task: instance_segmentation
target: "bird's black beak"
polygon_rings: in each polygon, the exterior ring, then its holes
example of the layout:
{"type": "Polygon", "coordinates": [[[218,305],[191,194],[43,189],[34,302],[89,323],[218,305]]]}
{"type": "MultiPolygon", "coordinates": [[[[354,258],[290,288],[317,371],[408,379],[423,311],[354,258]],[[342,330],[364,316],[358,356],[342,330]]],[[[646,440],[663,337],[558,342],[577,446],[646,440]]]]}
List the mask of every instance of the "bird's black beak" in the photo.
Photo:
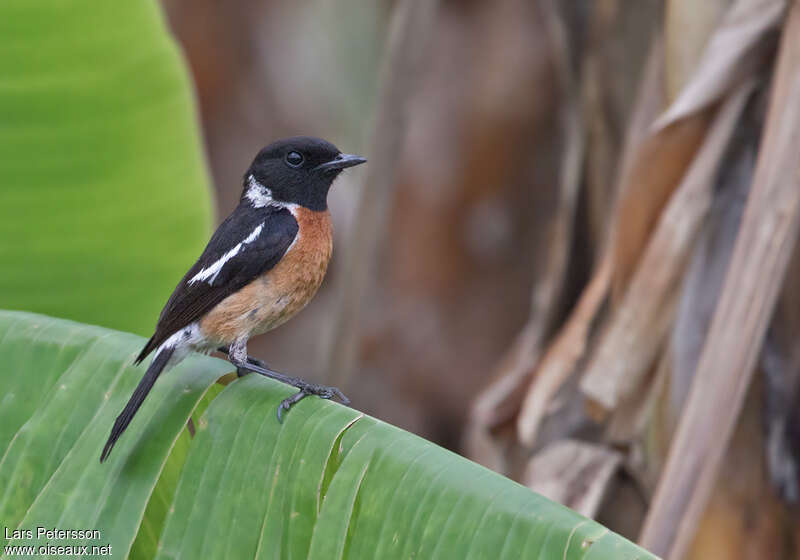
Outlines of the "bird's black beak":
{"type": "Polygon", "coordinates": [[[339,154],[335,159],[321,164],[315,167],[313,171],[322,171],[339,170],[358,165],[367,162],[366,158],[357,155],[349,154],[339,154]]]}

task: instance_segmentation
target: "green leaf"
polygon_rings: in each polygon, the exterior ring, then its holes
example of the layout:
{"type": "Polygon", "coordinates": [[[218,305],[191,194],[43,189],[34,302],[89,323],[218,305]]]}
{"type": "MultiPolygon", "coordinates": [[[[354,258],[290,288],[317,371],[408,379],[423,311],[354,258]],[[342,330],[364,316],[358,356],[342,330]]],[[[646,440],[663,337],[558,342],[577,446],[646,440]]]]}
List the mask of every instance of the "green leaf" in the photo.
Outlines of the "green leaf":
{"type": "MultiPolygon", "coordinates": [[[[177,484],[187,457],[192,436],[188,428],[184,428],[176,441],[148,503],[138,534],[131,550],[130,557],[147,560],[155,557],[164,521],[172,502],[177,484]]],[[[191,417],[195,424],[211,402],[222,390],[224,386],[218,383],[211,386],[196,407],[191,417]]]]}
{"type": "Polygon", "coordinates": [[[430,558],[581,558],[646,559],[654,557],[594,522],[537,495],[514,482],[406,432],[330,402],[306,399],[293,408],[282,426],[274,420],[277,404],[292,391],[251,375],[227,388],[210,406],[194,440],[164,532],[158,558],[430,558]]]}
{"type": "MultiPolygon", "coordinates": [[[[0,386],[4,387],[0,412],[0,519],[10,528],[54,527],[100,529],[101,538],[87,541],[61,540],[54,544],[111,544],[115,557],[160,558],[440,558],[646,560],[655,557],[597,524],[499,475],[409,433],[332,402],[308,397],[292,408],[281,425],[276,419],[277,404],[294,389],[253,374],[206,393],[215,380],[231,369],[229,363],[196,355],[162,376],[105,465],[97,459],[116,415],[129,397],[143,370],[129,365],[144,340],[131,335],[26,313],[0,311],[0,386]],[[195,414],[195,437],[186,436],[185,422],[202,400],[195,414]]],[[[13,544],[41,544],[47,539],[33,539],[13,544]]]]}
{"type": "MultiPolygon", "coordinates": [[[[38,526],[62,528],[90,528],[102,531],[98,545],[109,544],[123,558],[138,532],[142,516],[169,452],[195,406],[211,384],[231,367],[226,362],[195,356],[161,377],[107,463],[99,464],[99,454],[115,418],[129,398],[144,371],[130,364],[144,342],[140,337],[28,313],[0,311],[0,381],[3,391],[0,406],[0,518],[5,526],[33,529],[38,526]]],[[[51,539],[42,538],[13,543],[38,546],[51,539]]],[[[2,533],[0,544],[6,544],[2,533]]]]}
{"type": "Polygon", "coordinates": [[[37,311],[149,335],[167,295],[203,248],[211,225],[211,208],[207,176],[187,71],[155,0],[98,2],[91,0],[2,0],[0,6],[0,198],[0,258],[0,307],[37,311]]]}

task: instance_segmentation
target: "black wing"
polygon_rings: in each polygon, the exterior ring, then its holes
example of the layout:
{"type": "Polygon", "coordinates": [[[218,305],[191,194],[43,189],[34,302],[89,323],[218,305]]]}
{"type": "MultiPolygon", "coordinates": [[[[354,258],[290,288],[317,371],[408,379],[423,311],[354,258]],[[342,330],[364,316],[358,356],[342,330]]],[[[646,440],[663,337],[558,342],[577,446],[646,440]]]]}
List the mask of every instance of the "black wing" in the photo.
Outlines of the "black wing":
{"type": "Polygon", "coordinates": [[[179,283],[161,312],[155,332],[136,359],[138,363],[176,332],[200,318],[225,298],[275,266],[294,240],[298,231],[298,224],[289,210],[272,206],[257,208],[242,203],[218,228],[201,256],[179,283]]]}

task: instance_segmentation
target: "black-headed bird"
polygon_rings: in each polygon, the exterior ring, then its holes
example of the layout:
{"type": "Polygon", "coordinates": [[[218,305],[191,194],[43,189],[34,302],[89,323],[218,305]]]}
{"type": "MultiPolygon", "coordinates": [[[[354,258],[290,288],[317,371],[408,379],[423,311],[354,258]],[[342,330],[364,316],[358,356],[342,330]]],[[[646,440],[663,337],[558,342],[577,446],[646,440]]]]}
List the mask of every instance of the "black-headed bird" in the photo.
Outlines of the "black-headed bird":
{"type": "Polygon", "coordinates": [[[310,137],[294,137],[278,141],[262,149],[245,174],[240,203],[218,228],[200,257],[178,284],[161,312],[155,331],[135,360],[138,365],[153,351],[153,359],[125,407],[116,420],[100,457],[101,463],[105,460],[163,371],[174,366],[192,351],[207,352],[218,349],[227,354],[239,374],[255,372],[297,387],[299,391],[279,404],[278,416],[308,394],[328,399],[337,396],[344,402],[348,402],[338,389],[314,384],[270,370],[261,362],[247,356],[247,339],[283,324],[303,308],[315,294],[322,283],[332,252],[332,225],[326,198],[332,183],[342,170],[366,162],[361,156],[343,154],[328,141],[310,137]]]}

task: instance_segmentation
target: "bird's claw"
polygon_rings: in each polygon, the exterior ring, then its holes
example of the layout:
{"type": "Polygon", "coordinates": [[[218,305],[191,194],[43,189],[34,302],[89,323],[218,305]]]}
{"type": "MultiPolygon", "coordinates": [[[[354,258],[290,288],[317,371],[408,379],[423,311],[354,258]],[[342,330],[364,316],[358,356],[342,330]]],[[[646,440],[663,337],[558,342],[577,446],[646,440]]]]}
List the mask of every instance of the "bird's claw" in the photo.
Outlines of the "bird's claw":
{"type": "Polygon", "coordinates": [[[342,404],[346,405],[346,406],[350,404],[350,402],[349,398],[344,395],[338,388],[334,387],[330,387],[330,388],[333,392],[332,396],[336,396],[342,404]]]}
{"type": "Polygon", "coordinates": [[[331,399],[335,397],[345,405],[349,405],[350,401],[342,392],[341,390],[336,387],[320,385],[310,385],[310,387],[304,390],[309,394],[313,394],[325,399],[331,399]]]}

